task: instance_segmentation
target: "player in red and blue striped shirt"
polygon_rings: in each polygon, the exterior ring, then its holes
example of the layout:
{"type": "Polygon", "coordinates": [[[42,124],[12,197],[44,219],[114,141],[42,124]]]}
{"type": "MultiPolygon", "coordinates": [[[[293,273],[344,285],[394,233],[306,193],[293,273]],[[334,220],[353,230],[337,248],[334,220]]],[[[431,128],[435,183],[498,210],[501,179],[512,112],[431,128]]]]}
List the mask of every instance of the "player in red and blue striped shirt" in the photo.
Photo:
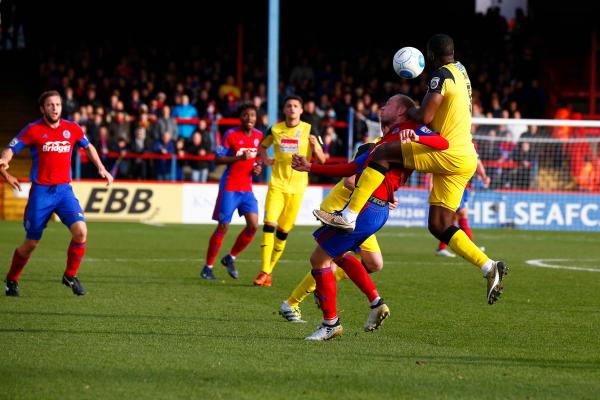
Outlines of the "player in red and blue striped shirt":
{"type": "Polygon", "coordinates": [[[39,103],[42,118],[26,126],[9,144],[0,157],[0,166],[6,179],[9,175],[5,172],[13,156],[25,147],[29,147],[33,162],[30,177],[32,183],[24,216],[24,225],[26,232],[26,239],[14,252],[11,265],[7,275],[5,292],[7,296],[19,296],[18,283],[21,273],[31,254],[38,245],[48,221],[54,212],[71,231],[72,237],[68,250],[67,266],[61,282],[67,286],[77,295],[85,295],[85,289],[76,275],[85,253],[87,229],[82,209],[71,188],[71,159],[75,144],[84,147],[88,157],[98,169],[98,173],[110,184],[114,179],[106,170],[99,158],[97,152],[85,136],[80,126],[75,123],[60,118],[62,110],[62,101],[59,93],[55,91],[47,91],[40,96],[39,103]]]}
{"type": "Polygon", "coordinates": [[[254,238],[258,225],[258,206],[257,201],[252,191],[252,174],[257,175],[261,173],[261,165],[256,162],[257,151],[263,137],[262,132],[254,128],[257,117],[257,108],[251,104],[240,105],[240,127],[231,129],[226,132],[223,139],[222,146],[216,157],[216,163],[228,164],[220,182],[219,191],[212,218],[219,223],[209,241],[209,245],[207,250],[206,263],[201,272],[201,278],[209,280],[215,279],[213,268],[214,261],[219,251],[223,239],[227,231],[235,210],[246,219],[246,227],[239,235],[229,253],[221,259],[221,263],[226,267],[230,276],[237,280],[238,272],[234,265],[234,261],[238,254],[246,248],[254,238]]]}

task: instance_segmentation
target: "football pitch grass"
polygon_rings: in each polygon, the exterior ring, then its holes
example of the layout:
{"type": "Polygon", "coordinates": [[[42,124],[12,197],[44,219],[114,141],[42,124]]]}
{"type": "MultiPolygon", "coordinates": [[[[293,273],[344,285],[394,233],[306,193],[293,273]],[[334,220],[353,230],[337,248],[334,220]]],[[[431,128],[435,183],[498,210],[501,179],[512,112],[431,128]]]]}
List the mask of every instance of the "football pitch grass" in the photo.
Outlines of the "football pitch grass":
{"type": "MultiPolygon", "coordinates": [[[[259,247],[261,232],[237,261],[241,279],[231,280],[222,266],[215,266],[218,281],[202,281],[199,275],[212,225],[183,225],[151,226],[139,224],[90,223],[87,253],[79,275],[89,294],[78,298],[60,283],[69,239],[67,230],[59,223],[50,223],[41,243],[23,273],[20,298],[1,297],[0,306],[0,398],[13,399],[183,399],[303,399],[326,398],[360,399],[401,398],[541,398],[598,399],[600,392],[600,233],[532,232],[504,230],[475,232],[477,242],[486,246],[490,256],[504,258],[510,266],[502,299],[494,307],[485,303],[485,283],[479,271],[462,260],[434,257],[435,242],[424,229],[386,228],[378,235],[385,259],[384,271],[372,276],[391,310],[391,317],[373,334],[361,330],[369,311],[365,297],[348,281],[338,283],[338,307],[345,334],[329,342],[307,342],[303,338],[313,332],[322,317],[311,296],[301,305],[306,324],[286,323],[277,313],[278,307],[308,270],[313,245],[310,227],[298,227],[290,234],[282,262],[276,267],[272,288],[252,287],[252,281],[259,269],[259,247]],[[597,270],[549,269],[526,264],[530,259],[543,259],[543,264],[597,270]]],[[[24,238],[21,223],[0,222],[0,263],[3,277],[15,247],[24,238]]],[[[232,226],[217,260],[226,253],[241,228],[232,226]]]]}

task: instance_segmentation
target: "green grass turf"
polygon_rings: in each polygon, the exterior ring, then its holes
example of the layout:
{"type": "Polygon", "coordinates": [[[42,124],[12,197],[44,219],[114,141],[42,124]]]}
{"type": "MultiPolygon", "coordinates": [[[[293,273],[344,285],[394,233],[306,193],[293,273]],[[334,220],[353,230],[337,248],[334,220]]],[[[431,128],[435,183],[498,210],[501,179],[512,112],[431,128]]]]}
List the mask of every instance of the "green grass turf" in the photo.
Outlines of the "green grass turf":
{"type": "MultiPolygon", "coordinates": [[[[239,259],[240,280],[230,280],[223,267],[216,266],[217,281],[203,282],[198,275],[212,226],[151,226],[136,224],[90,223],[87,255],[79,275],[90,293],[80,299],[60,284],[69,236],[61,224],[51,223],[21,278],[21,298],[0,298],[0,398],[23,399],[119,398],[124,399],[233,399],[332,398],[355,399],[404,398],[543,398],[596,399],[600,397],[600,273],[531,267],[524,262],[528,259],[570,259],[561,264],[600,269],[600,234],[509,231],[479,231],[474,233],[492,257],[503,257],[511,266],[502,300],[492,307],[485,304],[485,283],[478,270],[461,260],[434,257],[435,242],[424,229],[385,228],[379,236],[386,263],[384,270],[373,277],[393,313],[377,333],[364,333],[361,329],[369,311],[365,298],[349,281],[338,284],[338,308],[346,334],[330,342],[312,343],[302,340],[315,329],[321,317],[310,296],[301,308],[308,324],[287,324],[277,313],[279,304],[309,269],[308,259],[314,245],[310,235],[312,228],[298,227],[290,234],[288,246],[274,275],[274,288],[256,288],[251,283],[259,269],[259,237],[239,259]]],[[[23,238],[21,223],[0,223],[0,264],[7,268],[14,248],[23,238]]],[[[241,227],[232,227],[219,258],[228,250],[241,227]]]]}

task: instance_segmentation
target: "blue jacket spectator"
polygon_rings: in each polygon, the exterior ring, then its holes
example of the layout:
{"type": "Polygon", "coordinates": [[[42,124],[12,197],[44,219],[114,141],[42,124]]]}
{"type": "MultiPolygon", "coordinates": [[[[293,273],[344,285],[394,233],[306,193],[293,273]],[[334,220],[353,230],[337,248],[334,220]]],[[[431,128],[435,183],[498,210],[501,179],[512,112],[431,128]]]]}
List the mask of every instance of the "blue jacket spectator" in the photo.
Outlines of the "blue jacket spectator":
{"type": "MultiPolygon", "coordinates": [[[[181,95],[181,103],[173,108],[172,114],[171,114],[173,118],[198,118],[198,113],[195,107],[190,104],[189,97],[188,95],[181,95]]],[[[195,123],[178,123],[179,137],[183,137],[186,141],[190,139],[195,129],[195,123]]]]}

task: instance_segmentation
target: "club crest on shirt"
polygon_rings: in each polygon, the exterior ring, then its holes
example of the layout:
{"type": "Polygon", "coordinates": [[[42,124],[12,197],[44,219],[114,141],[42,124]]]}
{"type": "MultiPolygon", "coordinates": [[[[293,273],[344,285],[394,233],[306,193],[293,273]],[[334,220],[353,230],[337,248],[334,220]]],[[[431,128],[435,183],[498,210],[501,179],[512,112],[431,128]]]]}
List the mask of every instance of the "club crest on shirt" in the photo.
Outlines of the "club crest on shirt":
{"type": "Polygon", "coordinates": [[[64,131],[63,132],[63,137],[67,139],[69,139],[71,135],[70,131],[66,130],[64,131]]]}
{"type": "Polygon", "coordinates": [[[258,146],[259,144],[259,140],[255,138],[254,141],[254,146],[258,146]]]}

